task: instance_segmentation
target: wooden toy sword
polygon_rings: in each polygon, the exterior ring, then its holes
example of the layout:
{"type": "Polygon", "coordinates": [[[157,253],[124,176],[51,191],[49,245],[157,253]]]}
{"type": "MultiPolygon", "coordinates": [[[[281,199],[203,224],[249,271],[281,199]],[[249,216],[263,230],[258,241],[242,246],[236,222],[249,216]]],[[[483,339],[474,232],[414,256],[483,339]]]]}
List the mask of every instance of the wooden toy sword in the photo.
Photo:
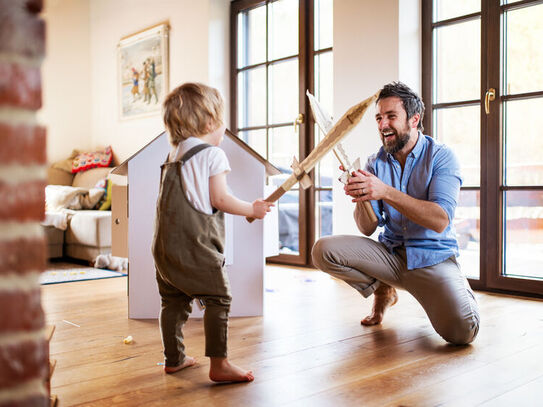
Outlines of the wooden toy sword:
{"type": "MultiPolygon", "coordinates": [[[[350,160],[341,143],[342,142],[337,142],[337,148],[332,149],[332,151],[343,168],[343,172],[339,179],[343,184],[347,184],[352,175],[352,171],[357,172],[361,167],[360,162],[360,158],[358,158],[351,164],[350,160]]],[[[321,131],[325,134],[329,132],[333,125],[333,119],[320,105],[314,96],[308,90],[306,94],[310,102],[310,105],[316,122],[321,131]]],[[[369,201],[363,202],[363,206],[369,218],[372,222],[376,222],[377,218],[369,201]]]]}
{"type": "MultiPolygon", "coordinates": [[[[322,158],[330,151],[359,123],[369,106],[377,99],[379,92],[353,106],[337,121],[320,142],[301,163],[295,165],[295,171],[270,195],[264,200],[268,202],[275,202],[298,182],[303,179],[307,180],[307,175],[322,158]]],[[[309,186],[307,182],[299,183],[304,189],[309,186]]],[[[254,218],[249,217],[245,218],[250,222],[254,221],[254,218]]]]}

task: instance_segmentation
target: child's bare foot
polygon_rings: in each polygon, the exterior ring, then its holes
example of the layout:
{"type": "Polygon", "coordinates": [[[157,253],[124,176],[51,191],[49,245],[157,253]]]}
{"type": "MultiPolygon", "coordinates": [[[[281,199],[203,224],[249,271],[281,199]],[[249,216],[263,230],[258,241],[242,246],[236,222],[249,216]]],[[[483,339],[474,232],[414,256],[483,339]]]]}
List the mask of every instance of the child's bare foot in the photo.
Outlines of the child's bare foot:
{"type": "Polygon", "coordinates": [[[179,365],[174,367],[166,366],[164,367],[164,371],[168,374],[176,373],[177,372],[185,368],[192,366],[196,363],[196,359],[192,357],[186,356],[183,362],[179,365]]]}
{"type": "Polygon", "coordinates": [[[395,289],[385,284],[381,283],[380,287],[374,292],[374,301],[373,306],[372,313],[366,317],[362,321],[361,319],[361,324],[367,326],[380,324],[382,322],[386,309],[394,305],[398,301],[398,296],[395,289]]]}
{"type": "Polygon", "coordinates": [[[211,359],[209,376],[212,381],[217,382],[249,382],[254,380],[254,377],[252,371],[247,371],[231,363],[225,358],[212,357],[211,359]]]}

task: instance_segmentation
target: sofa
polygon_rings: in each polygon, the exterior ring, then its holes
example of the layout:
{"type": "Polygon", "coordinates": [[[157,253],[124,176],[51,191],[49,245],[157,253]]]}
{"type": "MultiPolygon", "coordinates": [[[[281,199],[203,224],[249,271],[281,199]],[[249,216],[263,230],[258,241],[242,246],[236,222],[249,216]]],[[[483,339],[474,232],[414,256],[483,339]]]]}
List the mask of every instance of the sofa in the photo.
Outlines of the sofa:
{"type": "MultiPolygon", "coordinates": [[[[44,225],[44,231],[47,241],[49,258],[62,257],[69,257],[90,262],[94,261],[98,255],[111,253],[111,210],[91,210],[87,209],[75,210],[67,209],[62,212],[65,217],[60,228],[49,225],[44,225]]],[[[52,166],[48,168],[47,180],[49,185],[63,185],[89,189],[94,187],[100,181],[106,179],[112,167],[101,167],[89,169],[85,171],[72,174],[66,171],[52,166]]],[[[43,224],[54,215],[60,215],[60,213],[46,212],[46,218],[43,224]]]]}

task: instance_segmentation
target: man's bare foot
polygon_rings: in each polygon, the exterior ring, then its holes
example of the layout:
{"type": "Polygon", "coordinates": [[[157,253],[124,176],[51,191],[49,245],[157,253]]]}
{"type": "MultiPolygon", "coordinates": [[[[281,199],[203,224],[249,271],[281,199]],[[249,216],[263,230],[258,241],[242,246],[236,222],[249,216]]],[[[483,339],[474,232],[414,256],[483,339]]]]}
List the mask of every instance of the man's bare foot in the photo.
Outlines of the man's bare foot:
{"type": "Polygon", "coordinates": [[[186,356],[184,360],[180,365],[173,367],[166,366],[164,367],[164,371],[168,374],[176,373],[177,372],[185,368],[192,366],[196,364],[196,359],[192,357],[186,356]]]}
{"type": "Polygon", "coordinates": [[[225,358],[212,357],[211,359],[209,376],[212,381],[217,382],[249,382],[254,380],[254,377],[252,371],[247,371],[231,363],[225,358]]]}
{"type": "Polygon", "coordinates": [[[381,283],[380,287],[374,292],[374,299],[372,313],[366,317],[362,320],[360,324],[368,326],[380,324],[382,322],[386,309],[392,306],[397,302],[398,298],[396,291],[393,287],[381,283]]]}

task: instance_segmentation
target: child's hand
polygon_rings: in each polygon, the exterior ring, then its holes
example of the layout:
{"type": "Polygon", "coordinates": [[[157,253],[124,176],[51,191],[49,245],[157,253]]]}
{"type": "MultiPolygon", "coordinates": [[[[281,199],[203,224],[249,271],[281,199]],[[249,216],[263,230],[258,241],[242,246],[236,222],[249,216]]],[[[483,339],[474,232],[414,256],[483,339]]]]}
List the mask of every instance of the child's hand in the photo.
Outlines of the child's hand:
{"type": "Polygon", "coordinates": [[[256,218],[257,219],[263,219],[266,214],[266,213],[271,211],[271,207],[272,207],[276,206],[272,203],[267,202],[262,199],[257,199],[252,203],[253,213],[252,217],[256,218]]]}

